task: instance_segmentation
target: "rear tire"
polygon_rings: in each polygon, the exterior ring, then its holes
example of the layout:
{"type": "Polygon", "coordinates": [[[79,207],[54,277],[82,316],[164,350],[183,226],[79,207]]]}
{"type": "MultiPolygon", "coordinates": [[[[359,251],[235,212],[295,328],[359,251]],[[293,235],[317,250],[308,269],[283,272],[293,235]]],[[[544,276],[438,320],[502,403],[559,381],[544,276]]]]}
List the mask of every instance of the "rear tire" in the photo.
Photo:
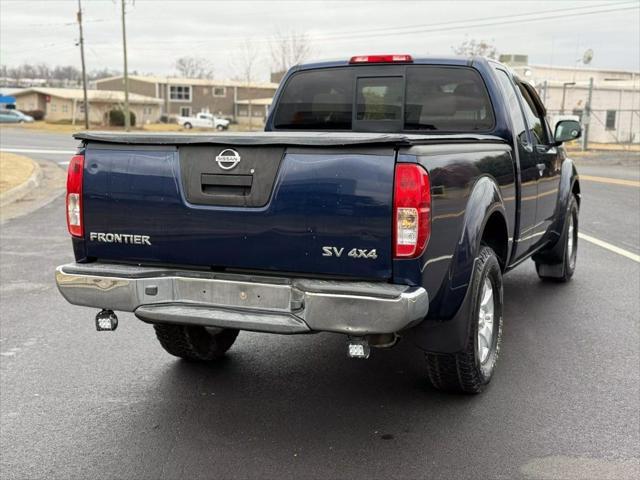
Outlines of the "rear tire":
{"type": "Polygon", "coordinates": [[[191,123],[187,122],[182,126],[185,126],[183,127],[187,129],[191,129],[193,128],[191,123]]]}
{"type": "Polygon", "coordinates": [[[502,332],[503,290],[501,269],[495,252],[488,246],[483,245],[476,260],[470,286],[472,298],[466,347],[462,351],[452,354],[426,353],[428,376],[434,387],[440,390],[451,392],[476,394],[481,392],[491,380],[499,355],[502,332]]]}
{"type": "Polygon", "coordinates": [[[216,331],[200,326],[161,324],[155,324],[154,328],[158,339],[161,345],[168,353],[187,360],[205,362],[214,361],[222,357],[235,341],[239,331],[234,329],[220,329],[216,331]]]}
{"type": "Polygon", "coordinates": [[[575,271],[578,247],[578,219],[579,213],[578,204],[575,196],[571,195],[567,209],[566,219],[561,238],[558,241],[549,251],[543,252],[534,259],[538,276],[544,281],[548,281],[564,283],[571,279],[575,271]]]}

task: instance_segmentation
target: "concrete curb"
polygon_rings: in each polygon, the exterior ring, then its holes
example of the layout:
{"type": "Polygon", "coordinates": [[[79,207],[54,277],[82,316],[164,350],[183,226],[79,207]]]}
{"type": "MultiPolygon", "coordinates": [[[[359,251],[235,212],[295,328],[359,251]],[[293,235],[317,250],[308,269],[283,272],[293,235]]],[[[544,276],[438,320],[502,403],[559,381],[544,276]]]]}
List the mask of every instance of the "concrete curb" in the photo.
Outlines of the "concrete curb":
{"type": "Polygon", "coordinates": [[[31,160],[34,165],[34,170],[29,178],[21,184],[1,194],[0,195],[0,207],[4,207],[18,200],[28,194],[30,191],[39,186],[43,173],[38,163],[31,159],[31,160]]]}

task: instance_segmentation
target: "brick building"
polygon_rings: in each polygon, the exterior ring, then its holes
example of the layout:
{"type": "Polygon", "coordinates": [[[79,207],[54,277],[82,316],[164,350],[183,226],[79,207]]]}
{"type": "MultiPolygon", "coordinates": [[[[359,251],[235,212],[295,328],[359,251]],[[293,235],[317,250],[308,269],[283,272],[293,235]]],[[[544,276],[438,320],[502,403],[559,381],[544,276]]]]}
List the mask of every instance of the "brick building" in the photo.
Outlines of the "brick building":
{"type": "MultiPolygon", "coordinates": [[[[200,112],[212,113],[239,122],[247,122],[250,117],[258,121],[263,121],[269,104],[278,86],[276,83],[254,83],[249,85],[239,81],[180,78],[155,76],[129,76],[129,91],[137,94],[161,99],[162,113],[169,116],[181,115],[190,116],[200,112]]],[[[124,90],[124,76],[116,76],[96,81],[96,89],[101,90],[124,90]]]]}

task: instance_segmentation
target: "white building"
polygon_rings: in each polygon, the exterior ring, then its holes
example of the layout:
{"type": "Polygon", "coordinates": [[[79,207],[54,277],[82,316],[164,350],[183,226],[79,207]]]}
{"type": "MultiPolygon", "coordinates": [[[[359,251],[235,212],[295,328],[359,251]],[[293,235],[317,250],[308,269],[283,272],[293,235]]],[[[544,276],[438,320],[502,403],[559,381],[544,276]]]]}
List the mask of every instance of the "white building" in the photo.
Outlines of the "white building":
{"type": "Polygon", "coordinates": [[[589,124],[588,141],[598,143],[640,143],[640,72],[606,69],[528,65],[511,66],[517,74],[535,86],[547,108],[551,120],[560,115],[576,115],[589,124]],[[585,110],[589,97],[590,84],[592,80],[591,97],[591,114],[588,120],[585,114],[585,110]]]}

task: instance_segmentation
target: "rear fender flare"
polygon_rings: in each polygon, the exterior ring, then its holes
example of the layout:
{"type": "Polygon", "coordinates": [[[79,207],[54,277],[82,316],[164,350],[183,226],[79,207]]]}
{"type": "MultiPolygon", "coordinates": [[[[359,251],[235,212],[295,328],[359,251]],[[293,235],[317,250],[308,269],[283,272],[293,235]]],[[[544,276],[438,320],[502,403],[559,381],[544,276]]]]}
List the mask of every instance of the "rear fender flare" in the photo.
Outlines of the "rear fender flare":
{"type": "Polygon", "coordinates": [[[443,297],[438,312],[430,311],[427,319],[415,327],[413,341],[420,348],[426,351],[441,353],[453,353],[463,350],[468,334],[470,311],[472,300],[469,287],[474,266],[480,250],[484,229],[490,217],[497,211],[501,214],[507,225],[504,204],[499,188],[495,180],[489,176],[482,176],[475,183],[467,204],[462,229],[445,283],[442,287],[443,297]]]}
{"type": "Polygon", "coordinates": [[[457,289],[467,285],[470,280],[473,269],[474,262],[479,253],[484,229],[489,219],[494,212],[499,212],[506,224],[506,214],[503,199],[496,181],[491,176],[482,176],[476,181],[466,206],[462,231],[457,243],[455,252],[451,265],[450,277],[451,289],[457,289]]]}

